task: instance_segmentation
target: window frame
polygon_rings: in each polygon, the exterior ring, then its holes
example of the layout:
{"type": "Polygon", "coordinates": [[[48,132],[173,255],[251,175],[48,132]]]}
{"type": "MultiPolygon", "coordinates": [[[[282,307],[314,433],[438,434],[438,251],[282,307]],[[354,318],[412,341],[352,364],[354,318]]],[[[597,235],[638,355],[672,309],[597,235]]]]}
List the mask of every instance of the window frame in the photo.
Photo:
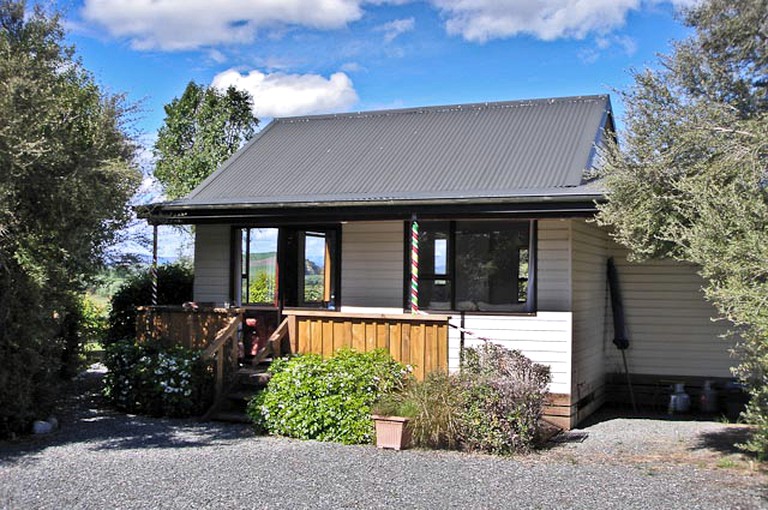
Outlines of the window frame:
{"type": "MultiPolygon", "coordinates": [[[[448,224],[448,246],[447,253],[448,259],[446,265],[447,272],[445,276],[432,273],[422,274],[420,266],[419,281],[449,280],[451,286],[450,291],[450,306],[449,310],[430,309],[419,305],[419,309],[427,310],[436,313],[467,313],[485,315],[535,314],[537,310],[537,261],[538,257],[537,240],[538,222],[534,219],[482,218],[458,218],[454,219],[431,219],[417,220],[421,229],[421,224],[444,222],[448,224]],[[459,310],[456,306],[456,223],[461,222],[481,222],[490,221],[516,223],[527,223],[529,228],[528,259],[528,286],[526,302],[515,305],[511,305],[505,310],[459,310]]],[[[411,228],[411,222],[406,220],[404,231],[404,282],[403,308],[407,312],[410,308],[411,228]]]]}
{"type": "MultiPolygon", "coordinates": [[[[281,310],[287,307],[291,308],[308,309],[339,310],[342,302],[341,284],[342,262],[342,232],[341,223],[333,223],[311,224],[303,226],[268,223],[246,223],[231,225],[230,238],[231,243],[230,270],[230,295],[232,302],[249,309],[274,309],[281,310]],[[331,290],[331,299],[326,306],[325,302],[302,302],[286,306],[286,277],[288,250],[287,242],[289,235],[299,232],[321,232],[332,235],[332,245],[330,261],[332,267],[330,276],[331,290]],[[252,229],[277,229],[276,303],[248,303],[242,301],[242,283],[245,271],[242,265],[242,240],[245,231],[252,229]]],[[[298,286],[295,290],[298,296],[299,290],[298,286]]]]}

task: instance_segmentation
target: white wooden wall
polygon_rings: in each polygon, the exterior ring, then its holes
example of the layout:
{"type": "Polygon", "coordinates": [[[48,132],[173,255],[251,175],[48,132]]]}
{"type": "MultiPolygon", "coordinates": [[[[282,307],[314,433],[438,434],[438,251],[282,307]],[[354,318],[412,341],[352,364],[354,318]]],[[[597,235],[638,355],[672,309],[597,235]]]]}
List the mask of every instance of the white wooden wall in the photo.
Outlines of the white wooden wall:
{"type": "Polygon", "coordinates": [[[341,290],[342,312],[402,313],[403,308],[404,248],[404,223],[400,221],[388,221],[384,222],[350,222],[342,225],[341,274],[341,290]]]}
{"type": "Polygon", "coordinates": [[[194,265],[195,269],[193,293],[195,302],[214,302],[220,304],[228,300],[229,296],[230,258],[230,239],[231,225],[197,225],[195,231],[194,265]]]}
{"type": "Polygon", "coordinates": [[[573,352],[572,401],[576,402],[591,394],[594,399],[591,407],[597,407],[602,403],[604,395],[606,349],[614,347],[604,345],[606,314],[610,312],[607,290],[606,273],[609,239],[606,231],[584,220],[570,221],[572,241],[571,245],[573,320],[573,352]]]}
{"type": "MultiPolygon", "coordinates": [[[[551,368],[552,382],[549,389],[552,393],[570,394],[571,378],[571,356],[572,314],[568,312],[552,312],[540,311],[534,316],[465,315],[465,328],[508,348],[518,350],[535,362],[547,365],[551,368]]],[[[449,370],[454,371],[459,369],[460,335],[458,330],[449,328],[449,370]]],[[[473,347],[482,342],[465,334],[465,347],[473,347]]],[[[459,315],[451,317],[451,324],[459,327],[461,320],[459,315]]]]}
{"type": "MultiPolygon", "coordinates": [[[[704,298],[701,289],[704,282],[698,275],[694,266],[668,260],[637,263],[627,262],[625,250],[615,245],[612,250],[617,265],[631,346],[627,352],[630,372],[641,374],[714,377],[731,377],[729,368],[737,362],[728,354],[733,343],[720,337],[728,330],[728,325],[722,321],[714,322],[716,311],[704,298]]],[[[609,324],[606,332],[607,372],[623,372],[620,353],[611,345],[613,325],[609,324]]]]}

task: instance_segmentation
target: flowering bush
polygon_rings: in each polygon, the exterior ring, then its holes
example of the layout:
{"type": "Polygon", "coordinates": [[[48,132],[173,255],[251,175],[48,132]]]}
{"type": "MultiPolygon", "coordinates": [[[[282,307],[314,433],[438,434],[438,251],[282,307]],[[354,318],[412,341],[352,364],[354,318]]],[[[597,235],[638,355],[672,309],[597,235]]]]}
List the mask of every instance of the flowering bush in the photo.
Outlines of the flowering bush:
{"type": "Polygon", "coordinates": [[[164,350],[154,346],[122,341],[107,346],[105,362],[108,370],[105,380],[105,394],[118,409],[132,413],[160,416],[182,417],[200,414],[210,405],[211,397],[212,371],[209,366],[201,360],[200,351],[193,351],[180,347],[164,350]]]}
{"type": "Polygon", "coordinates": [[[370,443],[373,437],[373,425],[370,417],[371,407],[385,392],[391,392],[400,387],[411,377],[409,368],[393,360],[387,352],[382,350],[360,353],[350,349],[341,349],[331,358],[324,360],[318,355],[311,354],[275,361],[269,369],[273,375],[266,389],[249,402],[248,412],[257,427],[274,434],[298,438],[341,442],[347,444],[370,443]]]}

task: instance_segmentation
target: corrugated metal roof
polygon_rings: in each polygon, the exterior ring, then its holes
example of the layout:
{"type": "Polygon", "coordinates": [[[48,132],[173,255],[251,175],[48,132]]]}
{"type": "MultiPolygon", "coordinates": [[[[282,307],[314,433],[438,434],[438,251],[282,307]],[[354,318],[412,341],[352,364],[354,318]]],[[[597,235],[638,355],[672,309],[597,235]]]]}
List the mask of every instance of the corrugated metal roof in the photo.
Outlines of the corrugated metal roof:
{"type": "Polygon", "coordinates": [[[167,204],[189,207],[218,204],[241,204],[357,202],[451,198],[522,196],[546,193],[555,195],[582,194],[595,186],[585,186],[584,175],[592,162],[595,142],[599,139],[611,110],[608,95],[448,106],[276,119],[186,198],[167,204]]]}

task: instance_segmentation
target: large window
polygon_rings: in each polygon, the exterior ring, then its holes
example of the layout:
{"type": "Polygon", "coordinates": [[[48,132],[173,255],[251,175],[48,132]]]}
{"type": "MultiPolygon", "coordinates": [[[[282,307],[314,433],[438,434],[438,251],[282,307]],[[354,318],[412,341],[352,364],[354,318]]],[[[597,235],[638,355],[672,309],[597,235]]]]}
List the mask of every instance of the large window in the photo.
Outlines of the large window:
{"type": "Polygon", "coordinates": [[[497,312],[501,311],[533,311],[532,221],[496,221],[475,220],[471,221],[420,221],[419,250],[419,305],[422,309],[497,312]]]}

